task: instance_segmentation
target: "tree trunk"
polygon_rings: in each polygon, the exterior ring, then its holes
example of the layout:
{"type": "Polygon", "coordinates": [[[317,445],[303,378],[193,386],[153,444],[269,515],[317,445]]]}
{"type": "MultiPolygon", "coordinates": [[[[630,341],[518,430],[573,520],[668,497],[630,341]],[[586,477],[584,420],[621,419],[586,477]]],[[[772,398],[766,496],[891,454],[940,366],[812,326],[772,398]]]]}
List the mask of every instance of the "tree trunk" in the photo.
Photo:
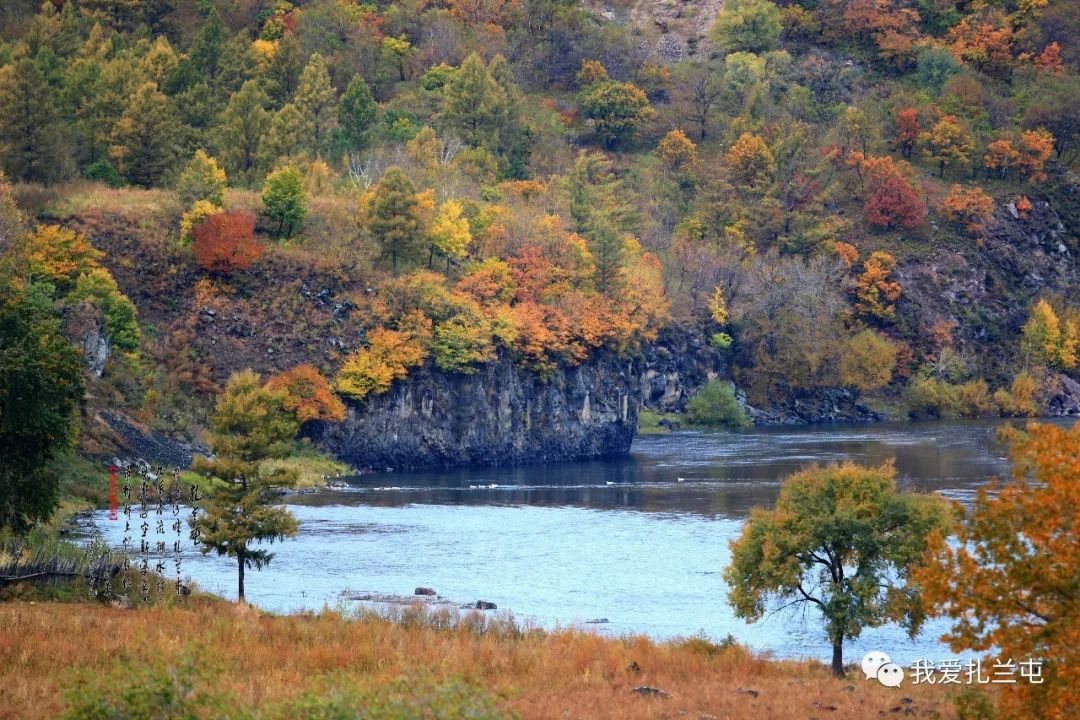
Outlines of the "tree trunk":
{"type": "Polygon", "coordinates": [[[842,638],[833,640],[833,650],[831,668],[835,677],[841,678],[845,677],[843,662],[842,638]]]}
{"type": "Polygon", "coordinates": [[[238,553],[237,557],[238,559],[238,602],[243,603],[245,599],[244,577],[245,571],[245,562],[243,553],[238,553]]]}

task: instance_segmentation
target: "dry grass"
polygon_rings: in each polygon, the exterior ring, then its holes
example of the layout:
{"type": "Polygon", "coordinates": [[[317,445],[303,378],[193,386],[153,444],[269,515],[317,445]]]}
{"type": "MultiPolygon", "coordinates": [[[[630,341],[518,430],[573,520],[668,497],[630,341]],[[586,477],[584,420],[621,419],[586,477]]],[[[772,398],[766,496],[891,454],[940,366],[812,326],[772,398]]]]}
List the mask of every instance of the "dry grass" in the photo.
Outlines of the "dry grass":
{"type": "Polygon", "coordinates": [[[161,607],[127,610],[84,604],[0,604],[0,718],[52,718],[64,712],[64,692],[81,673],[114,684],[133,666],[156,662],[177,666],[194,653],[199,665],[214,669],[213,687],[253,710],[279,705],[305,692],[319,694],[344,682],[370,688],[418,672],[437,681],[454,678],[488,689],[502,705],[524,718],[859,718],[902,715],[901,697],[912,698],[902,709],[922,717],[954,718],[950,699],[941,688],[923,685],[892,690],[854,676],[848,681],[832,679],[825,667],[813,663],[775,662],[756,657],[737,647],[721,647],[698,640],[658,644],[644,638],[610,639],[577,630],[546,633],[470,616],[389,620],[380,618],[346,619],[336,613],[281,617],[201,599],[180,610],[161,607]],[[642,697],[630,691],[640,685],[660,687],[671,695],[668,699],[642,697]]]}

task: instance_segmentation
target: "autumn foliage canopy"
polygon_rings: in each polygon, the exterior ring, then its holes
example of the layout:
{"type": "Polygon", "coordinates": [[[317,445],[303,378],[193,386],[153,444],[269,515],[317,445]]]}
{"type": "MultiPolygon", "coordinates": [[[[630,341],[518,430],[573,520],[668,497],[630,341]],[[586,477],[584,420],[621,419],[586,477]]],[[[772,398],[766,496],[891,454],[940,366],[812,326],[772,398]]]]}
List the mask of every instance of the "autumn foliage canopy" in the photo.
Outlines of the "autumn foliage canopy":
{"type": "Polygon", "coordinates": [[[932,562],[915,574],[926,599],[956,623],[946,637],[954,650],[970,649],[992,653],[995,658],[1012,658],[1016,663],[1033,658],[1045,661],[1042,684],[1023,682],[1000,685],[999,716],[1019,720],[1067,720],[1080,715],[1080,535],[1076,530],[1080,516],[1080,424],[1069,428],[1046,424],[1030,424],[1025,431],[1012,433],[1013,481],[982,488],[952,544],[939,531],[930,535],[928,556],[932,562]]]}

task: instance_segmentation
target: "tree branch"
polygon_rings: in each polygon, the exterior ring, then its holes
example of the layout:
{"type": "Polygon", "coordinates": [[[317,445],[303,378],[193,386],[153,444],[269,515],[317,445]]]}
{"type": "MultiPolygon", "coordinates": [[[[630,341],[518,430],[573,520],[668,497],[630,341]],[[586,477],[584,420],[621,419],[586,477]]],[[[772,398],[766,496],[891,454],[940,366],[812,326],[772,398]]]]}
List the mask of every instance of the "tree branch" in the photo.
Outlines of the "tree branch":
{"type": "Polygon", "coordinates": [[[805,599],[807,601],[812,602],[818,605],[823,608],[825,607],[824,602],[819,599],[812,596],[806,592],[800,583],[795,586],[795,587],[805,599]]]}

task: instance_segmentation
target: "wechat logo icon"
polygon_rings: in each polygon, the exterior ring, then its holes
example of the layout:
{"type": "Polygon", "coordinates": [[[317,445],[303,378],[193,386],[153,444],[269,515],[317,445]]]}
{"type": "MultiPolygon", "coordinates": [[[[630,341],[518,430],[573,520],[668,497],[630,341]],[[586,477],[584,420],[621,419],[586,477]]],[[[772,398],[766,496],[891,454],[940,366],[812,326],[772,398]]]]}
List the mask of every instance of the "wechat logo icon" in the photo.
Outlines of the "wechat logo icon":
{"type": "Polygon", "coordinates": [[[871,651],[863,657],[861,664],[866,679],[876,679],[883,685],[887,687],[899,687],[904,679],[904,670],[898,665],[892,662],[888,655],[879,651],[871,651]]]}

